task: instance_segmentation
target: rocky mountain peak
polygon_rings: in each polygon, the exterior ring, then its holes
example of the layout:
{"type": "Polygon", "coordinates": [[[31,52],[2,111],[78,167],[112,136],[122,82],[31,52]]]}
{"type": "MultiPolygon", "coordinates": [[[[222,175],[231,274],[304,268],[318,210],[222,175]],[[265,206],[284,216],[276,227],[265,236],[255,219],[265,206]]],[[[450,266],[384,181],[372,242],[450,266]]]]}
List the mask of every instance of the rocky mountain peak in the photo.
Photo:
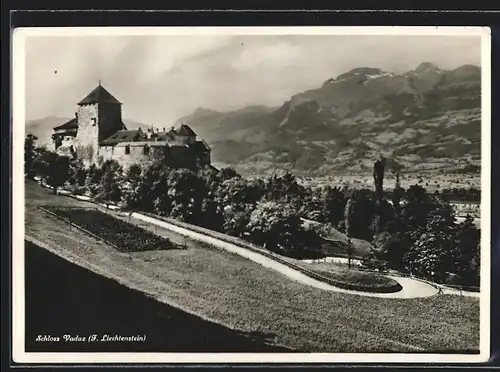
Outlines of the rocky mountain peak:
{"type": "Polygon", "coordinates": [[[336,82],[353,79],[365,78],[370,77],[376,77],[383,76],[391,74],[378,68],[363,67],[359,67],[353,69],[346,73],[338,75],[336,79],[331,79],[328,81],[336,82]]]}
{"type": "Polygon", "coordinates": [[[416,73],[438,72],[442,70],[436,64],[429,62],[424,62],[420,64],[415,70],[416,73]]]}

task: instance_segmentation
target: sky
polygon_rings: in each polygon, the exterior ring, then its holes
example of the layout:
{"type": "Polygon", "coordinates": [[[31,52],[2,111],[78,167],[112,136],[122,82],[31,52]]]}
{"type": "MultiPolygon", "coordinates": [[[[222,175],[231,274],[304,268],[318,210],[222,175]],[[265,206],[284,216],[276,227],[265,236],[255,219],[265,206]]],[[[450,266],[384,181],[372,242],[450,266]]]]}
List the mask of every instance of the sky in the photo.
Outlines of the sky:
{"type": "Polygon", "coordinates": [[[453,69],[464,64],[480,65],[480,36],[411,36],[281,35],[202,35],[115,36],[71,36],[65,37],[29,36],[26,41],[26,120],[38,119],[50,116],[73,117],[79,101],[97,86],[99,82],[121,102],[124,118],[160,127],[170,126],[179,118],[200,107],[221,111],[228,111],[250,105],[262,105],[278,107],[295,94],[321,86],[324,81],[357,67],[374,67],[396,73],[402,73],[414,69],[422,62],[432,62],[444,69],[453,69]]]}

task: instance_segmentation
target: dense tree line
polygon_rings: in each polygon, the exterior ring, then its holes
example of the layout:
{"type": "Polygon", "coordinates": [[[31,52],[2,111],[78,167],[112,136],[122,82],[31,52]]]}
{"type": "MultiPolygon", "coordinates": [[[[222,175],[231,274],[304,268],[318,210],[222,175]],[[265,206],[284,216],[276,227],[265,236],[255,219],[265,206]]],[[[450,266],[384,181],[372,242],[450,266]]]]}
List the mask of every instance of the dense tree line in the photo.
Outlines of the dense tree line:
{"type": "Polygon", "coordinates": [[[76,194],[87,194],[106,203],[119,203],[125,208],[144,211],[176,219],[242,238],[276,252],[296,258],[322,257],[323,234],[318,229],[305,227],[302,219],[314,220],[345,233],[350,241],[354,238],[367,240],[373,244],[375,250],[365,260],[365,265],[372,267],[383,267],[410,273],[437,281],[444,282],[450,273],[458,275],[461,284],[477,285],[479,281],[479,232],[470,217],[460,224],[455,223],[454,210],[442,195],[428,193],[422,186],[414,185],[405,190],[400,186],[398,174],[390,202],[383,190],[385,163],[383,158],[374,164],[374,189],[351,189],[328,186],[315,188],[302,186],[291,173],[251,180],[243,178],[230,167],[218,171],[210,167],[194,170],[168,168],[160,158],[147,165],[133,165],[125,171],[116,161],[110,160],[85,168],[80,161],[61,156],[36,146],[36,137],[27,136],[25,147],[25,175],[30,178],[36,175],[56,190],[62,186],[76,194]]]}
{"type": "MultiPolygon", "coordinates": [[[[457,187],[440,189],[435,191],[434,193],[441,198],[448,200],[451,202],[479,203],[481,199],[481,191],[477,188],[472,186],[470,187],[457,187]]],[[[395,190],[390,190],[384,191],[384,197],[391,198],[395,190]]]]}

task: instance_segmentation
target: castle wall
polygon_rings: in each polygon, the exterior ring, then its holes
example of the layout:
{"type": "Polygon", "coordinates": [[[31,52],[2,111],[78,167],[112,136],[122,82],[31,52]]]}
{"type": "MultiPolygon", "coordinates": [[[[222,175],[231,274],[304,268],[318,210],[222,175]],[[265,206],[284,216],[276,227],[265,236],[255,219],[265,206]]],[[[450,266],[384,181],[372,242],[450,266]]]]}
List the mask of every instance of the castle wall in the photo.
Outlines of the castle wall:
{"type": "Polygon", "coordinates": [[[124,170],[128,169],[131,165],[136,164],[144,165],[152,162],[153,158],[153,150],[151,147],[149,155],[144,154],[144,147],[135,147],[131,146],[129,155],[126,152],[126,147],[108,146],[101,146],[100,153],[103,161],[110,160],[115,160],[122,166],[124,170]]]}
{"type": "Polygon", "coordinates": [[[167,162],[171,167],[176,168],[183,168],[194,169],[197,163],[196,154],[190,148],[183,146],[175,146],[169,149],[167,158],[167,162]]]}
{"type": "Polygon", "coordinates": [[[167,165],[173,168],[182,168],[195,169],[198,163],[203,164],[207,164],[206,161],[200,161],[199,156],[202,154],[197,154],[194,150],[184,146],[176,146],[168,148],[165,153],[165,148],[161,147],[150,147],[149,154],[144,154],[144,146],[130,146],[130,151],[127,155],[125,146],[100,146],[100,150],[99,155],[103,161],[114,159],[122,166],[124,170],[128,169],[132,164],[139,164],[143,166],[152,162],[157,158],[164,158],[167,165]]]}

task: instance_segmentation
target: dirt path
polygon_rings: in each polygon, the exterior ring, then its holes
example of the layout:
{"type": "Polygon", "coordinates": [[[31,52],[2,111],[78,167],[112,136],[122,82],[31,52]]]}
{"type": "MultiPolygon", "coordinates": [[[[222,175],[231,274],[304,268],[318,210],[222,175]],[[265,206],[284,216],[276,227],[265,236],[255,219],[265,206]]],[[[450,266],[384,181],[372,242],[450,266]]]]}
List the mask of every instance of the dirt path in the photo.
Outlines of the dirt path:
{"type": "Polygon", "coordinates": [[[414,279],[395,276],[387,276],[400,283],[403,289],[401,291],[393,293],[372,293],[342,289],[314,279],[296,270],[263,255],[231,243],[225,242],[210,236],[209,236],[144,215],[137,213],[133,213],[132,218],[153,224],[166,229],[188,237],[194,240],[204,242],[251,260],[267,268],[277,271],[293,280],[319,289],[357,295],[370,297],[391,298],[415,298],[428,297],[438,294],[438,289],[430,284],[414,279]]]}

